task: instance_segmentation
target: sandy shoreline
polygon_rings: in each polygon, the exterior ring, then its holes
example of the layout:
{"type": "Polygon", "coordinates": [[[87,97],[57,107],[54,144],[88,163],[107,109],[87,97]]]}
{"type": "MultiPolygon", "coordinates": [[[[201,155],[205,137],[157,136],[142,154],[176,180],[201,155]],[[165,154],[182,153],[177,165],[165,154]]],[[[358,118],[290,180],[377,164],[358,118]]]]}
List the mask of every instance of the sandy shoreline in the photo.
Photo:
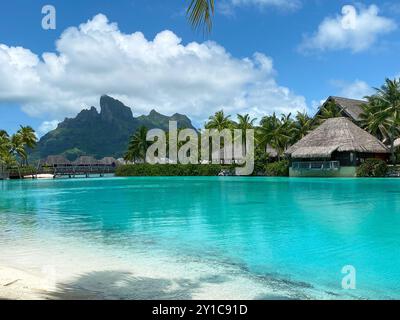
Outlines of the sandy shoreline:
{"type": "MultiPolygon", "coordinates": [[[[61,281],[58,283],[52,283],[47,276],[40,276],[24,271],[12,267],[0,266],[0,300],[50,300],[54,299],[69,300],[100,300],[131,299],[135,300],[170,299],[229,299],[232,294],[229,287],[226,287],[219,282],[217,278],[205,282],[204,289],[190,279],[178,280],[152,278],[136,275],[130,272],[106,271],[100,272],[99,277],[90,278],[82,283],[71,281],[61,281]],[[186,293],[193,289],[198,289],[196,293],[190,296],[186,293]]],[[[244,292],[238,296],[239,300],[251,299],[251,295],[244,292]]],[[[285,299],[290,297],[281,296],[283,297],[276,296],[271,292],[270,299],[279,298],[285,299]]]]}
{"type": "Polygon", "coordinates": [[[129,246],[124,249],[118,245],[105,245],[96,241],[87,241],[73,237],[66,237],[42,231],[25,237],[14,237],[9,234],[0,243],[0,299],[12,299],[35,300],[39,299],[84,300],[231,300],[276,299],[311,299],[316,298],[331,299],[336,297],[299,283],[254,275],[238,262],[222,260],[215,258],[208,259],[195,255],[176,255],[171,252],[159,251],[154,247],[150,248],[148,244],[143,247],[138,244],[136,250],[129,246]]]}
{"type": "Polygon", "coordinates": [[[45,279],[39,277],[31,274],[27,272],[23,271],[17,269],[4,266],[0,266],[0,299],[19,300],[32,300],[45,299],[48,288],[45,279]]]}
{"type": "MultiPolygon", "coordinates": [[[[311,299],[318,297],[307,296],[303,293],[293,292],[287,288],[274,288],[274,282],[261,284],[242,275],[228,276],[218,272],[195,279],[191,277],[181,277],[174,275],[160,278],[160,274],[150,268],[145,271],[138,273],[133,271],[109,270],[88,272],[77,276],[64,277],[56,280],[44,274],[40,275],[13,267],[5,266],[0,264],[0,300],[254,300],[274,300],[311,299]]],[[[320,296],[317,298],[328,299],[338,298],[333,296],[327,297],[320,296]]]]}

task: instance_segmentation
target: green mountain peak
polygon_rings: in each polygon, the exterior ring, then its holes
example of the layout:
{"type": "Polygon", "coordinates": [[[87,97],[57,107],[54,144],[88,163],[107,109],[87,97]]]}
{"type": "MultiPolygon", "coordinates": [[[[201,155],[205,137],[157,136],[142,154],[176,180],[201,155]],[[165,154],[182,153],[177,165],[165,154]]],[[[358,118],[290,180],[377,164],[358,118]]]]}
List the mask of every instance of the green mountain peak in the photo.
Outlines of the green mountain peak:
{"type": "Polygon", "coordinates": [[[176,114],[171,117],[163,115],[153,110],[146,116],[133,117],[132,109],[123,104],[122,102],[107,95],[103,95],[100,99],[100,112],[94,107],[83,110],[74,118],[67,118],[62,122],[58,126],[55,130],[51,131],[41,138],[36,149],[32,155],[33,158],[41,159],[51,155],[65,155],[71,160],[82,155],[89,155],[99,158],[110,156],[118,158],[123,156],[127,148],[128,143],[131,136],[139,127],[145,126],[149,129],[157,128],[168,130],[170,120],[178,121],[178,127],[183,128],[194,128],[189,118],[183,115],[176,114]]]}

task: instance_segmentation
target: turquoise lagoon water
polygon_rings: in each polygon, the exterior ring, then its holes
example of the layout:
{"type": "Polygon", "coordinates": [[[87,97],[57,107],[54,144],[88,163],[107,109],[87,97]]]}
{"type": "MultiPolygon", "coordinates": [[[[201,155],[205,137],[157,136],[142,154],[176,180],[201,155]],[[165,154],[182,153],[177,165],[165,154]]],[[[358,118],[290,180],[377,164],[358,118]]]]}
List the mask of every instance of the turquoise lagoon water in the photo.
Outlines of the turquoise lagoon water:
{"type": "Polygon", "coordinates": [[[246,275],[260,279],[269,279],[306,289],[313,289],[329,294],[329,298],[400,298],[400,180],[390,179],[331,179],[247,178],[195,178],[118,178],[35,181],[0,181],[0,259],[2,247],[16,237],[29,241],[31,237],[52,232],[84,242],[94,242],[106,249],[114,250],[123,249],[125,253],[135,249],[161,252],[178,257],[183,264],[187,258],[233,266],[246,275]],[[351,291],[341,289],[342,268],[350,264],[356,268],[356,289],[351,291]]]}

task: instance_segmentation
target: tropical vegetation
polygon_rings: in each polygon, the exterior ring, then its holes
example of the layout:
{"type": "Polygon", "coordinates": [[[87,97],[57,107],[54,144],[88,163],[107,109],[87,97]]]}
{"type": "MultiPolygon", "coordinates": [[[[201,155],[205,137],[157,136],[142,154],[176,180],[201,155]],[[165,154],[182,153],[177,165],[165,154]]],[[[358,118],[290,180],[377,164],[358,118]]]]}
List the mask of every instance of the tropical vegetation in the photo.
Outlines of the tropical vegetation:
{"type": "MultiPolygon", "coordinates": [[[[329,101],[321,107],[320,111],[316,117],[311,117],[305,112],[299,112],[295,115],[290,114],[283,114],[279,116],[274,113],[261,118],[259,122],[248,114],[237,114],[235,119],[230,115],[221,110],[212,115],[204,125],[204,129],[227,130],[242,129],[244,133],[249,129],[255,129],[255,174],[272,175],[287,175],[288,162],[284,160],[284,154],[287,148],[301,139],[327,119],[342,116],[342,108],[333,101],[329,101]],[[273,154],[268,154],[273,150],[273,154]]],[[[376,89],[376,94],[366,97],[366,103],[362,106],[363,111],[359,125],[378,138],[390,148],[392,155],[392,162],[396,163],[396,154],[400,154],[395,147],[395,142],[400,136],[400,80],[392,80],[386,79],[383,86],[376,89]]],[[[132,137],[125,158],[130,160],[143,159],[148,143],[145,138],[145,128],[141,128],[132,137]]],[[[367,167],[370,162],[362,167],[367,167]]],[[[243,138],[244,144],[247,139],[243,138]]],[[[360,169],[362,173],[364,169],[360,169]]]]}
{"type": "Polygon", "coordinates": [[[320,124],[326,120],[332,118],[340,117],[342,116],[341,109],[334,101],[328,101],[321,109],[315,120],[317,124],[320,124]]]}
{"type": "Polygon", "coordinates": [[[393,79],[395,80],[386,79],[384,84],[379,88],[375,88],[376,94],[366,97],[368,102],[363,106],[362,123],[363,127],[368,131],[379,138],[390,147],[392,164],[395,164],[397,160],[396,158],[395,141],[400,135],[400,79],[393,79]]]}
{"type": "Polygon", "coordinates": [[[385,177],[388,171],[388,167],[386,163],[382,160],[378,159],[367,159],[366,161],[357,168],[357,172],[356,172],[358,177],[385,177]]]}
{"type": "Polygon", "coordinates": [[[230,170],[230,166],[225,166],[212,164],[208,165],[198,165],[190,164],[186,165],[180,164],[159,164],[153,165],[141,163],[143,164],[139,164],[120,166],[116,168],[116,176],[183,176],[218,176],[222,170],[230,170]]]}
{"type": "MultiPolygon", "coordinates": [[[[323,105],[315,118],[311,117],[305,112],[298,112],[294,115],[290,113],[278,115],[274,113],[263,117],[259,120],[252,117],[248,114],[237,114],[235,118],[221,110],[210,116],[204,125],[204,129],[214,129],[219,131],[240,129],[244,132],[249,129],[255,129],[255,174],[270,175],[285,175],[288,164],[285,160],[285,152],[287,148],[297,142],[327,119],[342,116],[342,109],[333,100],[323,105]]],[[[400,138],[400,79],[386,79],[384,84],[375,90],[374,94],[366,97],[366,103],[362,106],[363,112],[360,116],[361,120],[358,124],[386,144],[391,149],[391,160],[394,165],[400,154],[396,148],[397,144],[396,140],[400,138]]],[[[34,131],[30,126],[22,127],[15,134],[10,135],[4,130],[0,130],[0,161],[2,172],[6,168],[29,168],[28,156],[36,145],[37,139],[34,131]]],[[[145,162],[146,152],[151,143],[146,138],[148,130],[153,127],[144,121],[144,125],[136,128],[134,133],[131,137],[124,156],[124,160],[138,163],[145,162]]],[[[376,161],[373,167],[369,160],[360,170],[360,175],[370,175],[366,171],[371,170],[375,171],[376,161]]],[[[192,127],[190,121],[184,121],[178,128],[192,127]]],[[[173,172],[177,167],[170,166],[169,172],[173,172]]],[[[198,129],[198,134],[202,133],[202,129],[198,129]]],[[[195,172],[197,167],[189,169],[195,172]]],[[[143,170],[138,168],[130,170],[143,170]]],[[[242,143],[246,142],[245,136],[242,143]]]]}
{"type": "Polygon", "coordinates": [[[37,137],[34,130],[29,126],[20,126],[20,129],[14,134],[10,136],[5,130],[0,130],[0,166],[2,175],[6,170],[14,169],[16,168],[21,175],[21,171],[27,171],[22,168],[29,168],[28,161],[28,157],[29,151],[35,148],[37,141],[37,137]]]}
{"type": "MultiPolygon", "coordinates": [[[[266,164],[277,160],[280,161],[283,156],[286,149],[292,144],[296,142],[303,137],[315,127],[316,123],[304,112],[298,112],[296,116],[292,118],[291,114],[283,114],[279,118],[275,114],[263,117],[258,125],[256,125],[257,119],[253,118],[248,114],[237,114],[236,121],[232,120],[231,115],[226,114],[221,110],[210,116],[203,129],[213,129],[219,131],[241,129],[244,134],[242,137],[244,146],[246,148],[246,130],[255,129],[255,174],[260,175],[287,175],[288,169],[288,162],[282,161],[276,168],[272,167],[266,167],[266,164]],[[267,147],[277,152],[276,160],[275,155],[268,154],[267,147]]],[[[146,139],[147,129],[141,126],[131,137],[124,159],[127,161],[133,161],[139,163],[143,163],[145,159],[146,151],[150,144],[146,139]]],[[[150,171],[142,165],[141,169],[130,169],[133,170],[143,170],[150,171]]],[[[173,170],[177,167],[168,166],[173,170]]],[[[169,173],[171,169],[167,169],[169,173]]]]}
{"type": "Polygon", "coordinates": [[[124,160],[129,161],[140,161],[144,162],[145,161],[146,153],[147,150],[150,145],[150,143],[147,139],[147,134],[148,130],[145,126],[141,126],[136,133],[132,136],[128,146],[128,149],[124,157],[124,160]]]}
{"type": "Polygon", "coordinates": [[[287,160],[284,160],[280,161],[271,163],[267,163],[265,167],[265,174],[268,176],[289,176],[289,161],[287,160]]]}

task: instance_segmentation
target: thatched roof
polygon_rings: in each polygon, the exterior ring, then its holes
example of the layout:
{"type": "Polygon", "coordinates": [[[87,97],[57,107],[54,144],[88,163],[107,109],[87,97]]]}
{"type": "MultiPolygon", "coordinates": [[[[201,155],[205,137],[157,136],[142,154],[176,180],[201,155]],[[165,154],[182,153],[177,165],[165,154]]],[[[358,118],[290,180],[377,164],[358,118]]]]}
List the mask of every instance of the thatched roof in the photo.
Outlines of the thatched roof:
{"type": "Polygon", "coordinates": [[[266,149],[266,153],[268,153],[269,157],[274,158],[276,158],[278,155],[278,153],[276,149],[269,145],[267,145],[266,149]]]}
{"type": "Polygon", "coordinates": [[[114,159],[116,158],[110,157],[106,157],[98,161],[100,164],[105,165],[111,165],[116,164],[114,165],[118,164],[118,160],[114,159]]]}
{"type": "Polygon", "coordinates": [[[95,165],[99,163],[99,161],[94,158],[90,156],[82,156],[80,157],[74,161],[74,164],[77,165],[95,165]]]}
{"type": "Polygon", "coordinates": [[[42,162],[47,165],[51,166],[58,165],[64,165],[71,164],[71,162],[64,157],[60,155],[53,155],[49,156],[44,160],[42,162]]]}
{"type": "Polygon", "coordinates": [[[332,118],[325,121],[321,125],[298,142],[289,148],[285,153],[293,158],[329,158],[334,151],[342,152],[378,153],[389,153],[388,148],[376,138],[356,125],[349,119],[344,117],[343,117],[338,118],[332,118]]]}
{"type": "Polygon", "coordinates": [[[367,101],[344,98],[342,97],[330,96],[326,101],[321,107],[320,109],[321,109],[327,104],[330,102],[334,102],[335,103],[340,107],[342,111],[342,115],[350,118],[355,121],[359,121],[361,120],[360,116],[363,112],[363,110],[361,106],[366,103],[366,102],[367,101]]]}

